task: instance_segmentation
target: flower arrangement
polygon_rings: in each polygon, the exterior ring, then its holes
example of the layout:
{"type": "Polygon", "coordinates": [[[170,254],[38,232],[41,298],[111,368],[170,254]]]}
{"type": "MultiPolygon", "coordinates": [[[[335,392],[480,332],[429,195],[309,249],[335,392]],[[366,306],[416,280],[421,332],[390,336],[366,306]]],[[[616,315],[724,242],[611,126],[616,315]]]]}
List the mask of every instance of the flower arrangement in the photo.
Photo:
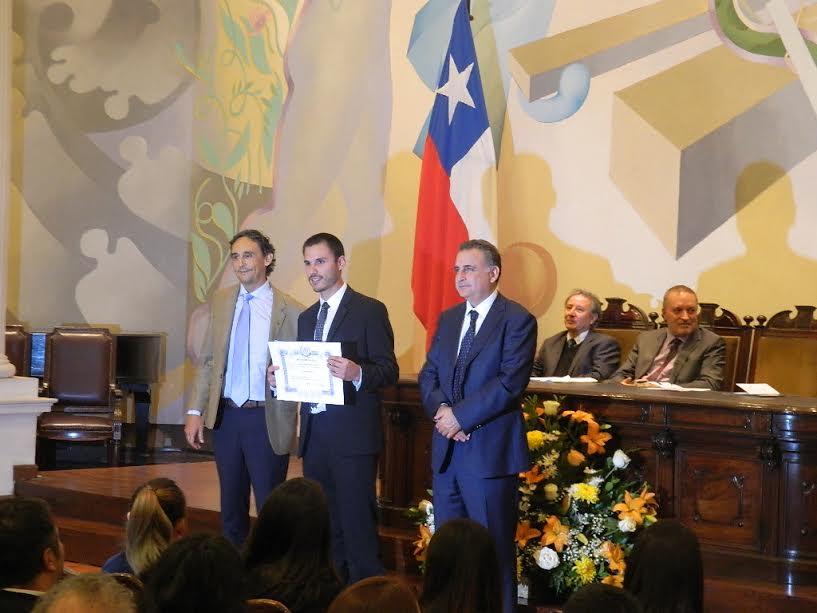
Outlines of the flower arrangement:
{"type": "MultiPolygon", "coordinates": [[[[581,410],[564,410],[559,400],[540,401],[536,395],[524,398],[522,407],[531,457],[531,468],[520,475],[519,518],[516,532],[517,564],[521,596],[528,586],[548,588],[562,598],[586,583],[601,582],[621,587],[628,557],[639,529],[656,521],[657,503],[647,484],[628,479],[626,472],[630,459],[622,449],[612,452],[607,446],[612,439],[609,425],[597,421],[592,413],[581,410]]],[[[415,543],[415,557],[422,562],[434,528],[433,507],[429,501],[423,501],[409,513],[419,526],[420,536],[415,543]]]]}

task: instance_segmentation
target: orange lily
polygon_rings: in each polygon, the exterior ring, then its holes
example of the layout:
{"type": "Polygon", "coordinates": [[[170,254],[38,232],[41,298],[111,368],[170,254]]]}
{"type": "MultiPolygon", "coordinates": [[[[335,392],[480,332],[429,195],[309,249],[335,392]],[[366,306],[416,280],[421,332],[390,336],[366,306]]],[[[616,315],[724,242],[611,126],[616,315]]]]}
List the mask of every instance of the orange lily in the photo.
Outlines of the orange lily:
{"type": "Polygon", "coordinates": [[[526,485],[534,485],[542,481],[546,478],[546,475],[542,474],[538,465],[534,465],[532,469],[527,472],[519,474],[525,481],[526,485]]]}
{"type": "Polygon", "coordinates": [[[602,583],[605,584],[615,586],[613,587],[623,588],[623,573],[616,574],[612,574],[608,575],[602,579],[602,583]]]}
{"type": "Polygon", "coordinates": [[[588,454],[603,454],[606,442],[612,438],[612,435],[606,432],[601,432],[599,425],[595,422],[588,422],[588,429],[587,434],[580,436],[580,441],[587,444],[587,450],[588,454]]]}
{"type": "Polygon", "coordinates": [[[526,420],[530,420],[534,421],[538,418],[540,418],[539,421],[543,421],[540,416],[544,414],[544,408],[537,406],[535,409],[535,416],[525,411],[523,412],[526,420]]]}
{"type": "Polygon", "coordinates": [[[568,463],[572,466],[576,467],[586,460],[585,455],[575,449],[571,449],[568,453],[566,458],[568,463]]]}
{"type": "Polygon", "coordinates": [[[654,498],[655,494],[647,491],[646,485],[638,496],[632,496],[629,491],[625,491],[625,497],[624,501],[615,505],[612,510],[618,513],[619,520],[629,518],[638,525],[642,524],[644,515],[651,513],[656,505],[654,498]]]}
{"type": "Polygon", "coordinates": [[[601,547],[601,552],[608,562],[608,566],[612,572],[616,572],[623,573],[626,567],[623,551],[619,545],[609,541],[605,541],[601,547]]]}
{"type": "Polygon", "coordinates": [[[425,561],[426,554],[432,535],[428,526],[424,525],[419,525],[419,538],[415,541],[413,543],[415,547],[414,553],[415,559],[421,562],[425,561]]]}
{"type": "Polygon", "coordinates": [[[548,516],[540,542],[543,546],[554,545],[554,549],[558,552],[562,552],[569,539],[569,527],[562,524],[556,515],[548,516]]]}
{"type": "Polygon", "coordinates": [[[517,527],[515,540],[519,547],[521,549],[525,547],[528,541],[540,535],[542,532],[535,528],[530,528],[530,520],[525,520],[518,523],[517,527]]]}
{"type": "Polygon", "coordinates": [[[579,422],[595,423],[595,419],[592,413],[587,412],[582,410],[578,410],[574,411],[571,410],[562,412],[564,416],[569,416],[572,421],[579,422]]]}

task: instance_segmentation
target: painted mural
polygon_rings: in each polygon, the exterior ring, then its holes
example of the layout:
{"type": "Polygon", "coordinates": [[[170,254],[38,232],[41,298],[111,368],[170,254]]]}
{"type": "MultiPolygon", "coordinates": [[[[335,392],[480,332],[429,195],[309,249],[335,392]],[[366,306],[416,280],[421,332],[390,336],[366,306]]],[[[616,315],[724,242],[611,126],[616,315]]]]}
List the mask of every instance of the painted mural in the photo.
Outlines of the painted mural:
{"type": "MultiPolygon", "coordinates": [[[[451,0],[13,0],[14,52],[13,198],[10,219],[8,317],[39,329],[70,321],[166,333],[166,366],[152,420],[178,424],[213,290],[236,281],[226,266],[228,237],[242,227],[258,227],[270,235],[278,253],[272,283],[308,304],[315,299],[302,274],[300,246],[305,237],[322,229],[338,234],[347,246],[350,284],[385,301],[390,311],[402,372],[416,372],[424,359],[425,333],[412,312],[410,285],[421,149],[453,15],[451,0]]],[[[806,0],[472,0],[472,24],[498,162],[494,228],[504,260],[502,291],[525,304],[539,319],[541,340],[561,328],[561,298],[574,286],[628,299],[648,311],[656,309],[664,289],[679,282],[698,288],[702,301],[716,302],[741,315],[772,314],[799,304],[817,304],[817,66],[817,1],[806,0]]]]}

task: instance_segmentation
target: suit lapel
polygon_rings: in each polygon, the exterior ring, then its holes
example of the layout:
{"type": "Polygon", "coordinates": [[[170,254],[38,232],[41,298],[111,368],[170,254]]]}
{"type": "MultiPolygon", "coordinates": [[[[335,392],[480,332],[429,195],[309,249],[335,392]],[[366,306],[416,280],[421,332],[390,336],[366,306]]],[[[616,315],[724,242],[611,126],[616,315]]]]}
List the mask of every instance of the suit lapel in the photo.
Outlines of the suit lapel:
{"type": "Polygon", "coordinates": [[[587,335],[582,342],[578,344],[577,348],[570,365],[568,369],[568,374],[572,376],[576,370],[582,363],[586,354],[589,352],[593,341],[593,333],[591,330],[587,335]]]}
{"type": "Polygon", "coordinates": [[[500,293],[491,307],[474,340],[465,365],[467,367],[479,353],[485,345],[504,316],[506,300],[500,293]]]}
{"type": "Polygon", "coordinates": [[[280,292],[273,291],[273,305],[271,315],[270,324],[269,341],[273,341],[277,339],[285,319],[285,310],[286,304],[280,292]]]}
{"type": "Polygon", "coordinates": [[[690,355],[697,345],[701,336],[701,331],[697,328],[692,337],[688,341],[683,343],[675,359],[671,374],[672,381],[675,381],[683,366],[689,359],[690,355]]]}
{"type": "Polygon", "coordinates": [[[213,324],[214,336],[213,340],[214,346],[219,348],[223,353],[223,363],[226,364],[227,356],[229,352],[229,344],[236,303],[237,298],[240,290],[240,285],[236,285],[235,291],[225,294],[223,302],[216,307],[213,324]]]}
{"type": "Polygon", "coordinates": [[[353,289],[347,285],[346,290],[339,304],[327,336],[327,341],[333,340],[339,328],[350,309],[350,303],[354,301],[355,293],[353,289]]]}

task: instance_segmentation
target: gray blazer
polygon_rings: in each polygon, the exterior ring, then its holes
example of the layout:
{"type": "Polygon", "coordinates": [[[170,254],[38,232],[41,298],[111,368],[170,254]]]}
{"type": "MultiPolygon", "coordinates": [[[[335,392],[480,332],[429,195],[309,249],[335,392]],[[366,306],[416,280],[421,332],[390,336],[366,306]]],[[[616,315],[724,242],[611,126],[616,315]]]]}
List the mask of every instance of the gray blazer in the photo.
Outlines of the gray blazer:
{"type": "MultiPolygon", "coordinates": [[[[706,329],[698,328],[681,347],[676,357],[670,376],[670,382],[685,387],[704,387],[714,390],[720,390],[723,382],[723,374],[725,363],[725,342],[720,336],[706,329]]],[[[626,360],[610,379],[614,381],[620,381],[626,378],[637,379],[647,374],[655,358],[667,337],[667,328],[642,332],[637,338],[636,342],[626,360]]]]}
{"type": "MultiPolygon", "coordinates": [[[[588,376],[601,380],[608,378],[620,364],[620,350],[618,342],[610,336],[591,330],[585,338],[578,346],[567,373],[570,377],[581,376],[588,376]]],[[[553,376],[566,342],[567,332],[563,331],[546,339],[542,344],[534,362],[532,376],[553,376]]]]}
{"type": "MultiPolygon", "coordinates": [[[[218,290],[212,297],[210,317],[194,384],[190,407],[201,410],[206,427],[212,429],[216,420],[224,383],[224,376],[229,348],[230,335],[239,285],[218,290]]],[[[272,397],[269,387],[265,384],[266,396],[266,422],[270,443],[276,454],[283,455],[295,450],[295,431],[298,402],[282,401],[272,397]]],[[[269,340],[292,341],[297,340],[297,321],[303,307],[291,297],[273,287],[273,310],[271,314],[269,340]]]]}

